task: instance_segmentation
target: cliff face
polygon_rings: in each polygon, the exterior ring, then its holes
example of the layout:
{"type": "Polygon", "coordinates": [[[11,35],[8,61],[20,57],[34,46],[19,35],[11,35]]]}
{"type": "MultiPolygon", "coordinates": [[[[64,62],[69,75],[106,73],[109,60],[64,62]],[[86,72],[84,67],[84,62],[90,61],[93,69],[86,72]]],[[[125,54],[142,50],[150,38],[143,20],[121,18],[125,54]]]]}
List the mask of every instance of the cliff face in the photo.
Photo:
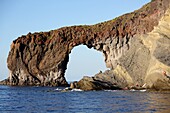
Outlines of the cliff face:
{"type": "Polygon", "coordinates": [[[124,15],[109,21],[89,26],[78,26],[66,27],[54,30],[48,32],[30,33],[25,36],[22,36],[12,42],[10,51],[8,57],[7,61],[8,67],[10,71],[10,77],[4,82],[11,85],[33,85],[56,86],[67,85],[64,75],[69,59],[69,54],[74,47],[81,44],[85,45],[89,48],[94,48],[99,51],[103,52],[105,58],[106,66],[111,70],[104,73],[100,73],[91,78],[85,78],[78,82],[79,86],[76,87],[82,88],[82,83],[84,86],[84,80],[92,85],[90,86],[99,87],[95,83],[101,86],[104,85],[100,81],[106,82],[107,88],[111,87],[120,88],[127,87],[131,85],[136,84],[142,85],[145,84],[149,88],[160,88],[159,86],[163,85],[166,89],[170,88],[170,82],[162,75],[161,70],[164,70],[170,73],[170,28],[169,24],[170,18],[170,13],[169,8],[170,0],[153,0],[152,2],[147,4],[140,9],[133,12],[124,15]],[[105,79],[100,79],[103,77],[105,79]]]}

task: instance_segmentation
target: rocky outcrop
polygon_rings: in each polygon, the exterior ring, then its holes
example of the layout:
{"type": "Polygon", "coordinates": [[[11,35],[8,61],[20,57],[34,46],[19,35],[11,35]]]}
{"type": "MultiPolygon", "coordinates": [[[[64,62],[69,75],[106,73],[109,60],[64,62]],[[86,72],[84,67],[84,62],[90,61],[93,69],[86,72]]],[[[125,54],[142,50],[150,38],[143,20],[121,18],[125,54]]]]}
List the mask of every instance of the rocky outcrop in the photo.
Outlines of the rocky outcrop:
{"type": "Polygon", "coordinates": [[[85,45],[89,48],[93,48],[104,53],[106,65],[110,70],[98,74],[93,77],[86,77],[71,86],[86,90],[101,89],[121,89],[126,87],[130,87],[135,85],[140,86],[144,86],[147,88],[170,89],[170,81],[166,77],[162,75],[161,71],[164,70],[168,73],[170,73],[170,50],[169,52],[170,44],[170,27],[169,23],[170,19],[170,0],[151,0],[153,1],[143,6],[142,8],[131,13],[126,14],[109,21],[89,26],[88,25],[80,26],[65,27],[47,32],[30,33],[25,36],[22,36],[12,42],[7,62],[10,71],[10,75],[6,83],[12,85],[31,85],[56,86],[69,85],[65,79],[64,75],[67,68],[67,64],[69,60],[69,54],[74,47],[81,44],[85,45]]]}
{"type": "Polygon", "coordinates": [[[84,76],[80,81],[72,83],[75,85],[70,88],[76,88],[84,90],[96,90],[111,89],[124,89],[128,83],[127,83],[126,79],[118,76],[114,74],[112,73],[114,73],[112,69],[112,71],[107,71],[103,73],[101,73],[101,72],[97,74],[93,77],[84,76]]]}

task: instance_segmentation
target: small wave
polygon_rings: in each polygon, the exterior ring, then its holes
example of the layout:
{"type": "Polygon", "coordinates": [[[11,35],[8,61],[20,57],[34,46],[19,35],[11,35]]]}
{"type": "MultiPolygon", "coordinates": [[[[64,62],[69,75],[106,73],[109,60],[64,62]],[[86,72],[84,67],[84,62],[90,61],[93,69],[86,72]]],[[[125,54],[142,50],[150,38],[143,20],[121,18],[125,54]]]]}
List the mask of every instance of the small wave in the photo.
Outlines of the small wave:
{"type": "Polygon", "coordinates": [[[148,90],[144,89],[140,90],[131,89],[130,91],[135,92],[135,91],[146,92],[148,90]]]}
{"type": "Polygon", "coordinates": [[[70,91],[82,91],[84,90],[78,89],[73,89],[70,91]]]}
{"type": "Polygon", "coordinates": [[[103,91],[110,92],[116,92],[118,90],[105,90],[103,91]]]}
{"type": "Polygon", "coordinates": [[[134,89],[129,90],[133,92],[137,90],[134,89]]]}
{"type": "Polygon", "coordinates": [[[144,89],[142,90],[139,91],[141,92],[146,92],[148,90],[144,89]]]}
{"type": "Polygon", "coordinates": [[[61,91],[63,89],[58,88],[54,90],[58,91],[61,91]]]}

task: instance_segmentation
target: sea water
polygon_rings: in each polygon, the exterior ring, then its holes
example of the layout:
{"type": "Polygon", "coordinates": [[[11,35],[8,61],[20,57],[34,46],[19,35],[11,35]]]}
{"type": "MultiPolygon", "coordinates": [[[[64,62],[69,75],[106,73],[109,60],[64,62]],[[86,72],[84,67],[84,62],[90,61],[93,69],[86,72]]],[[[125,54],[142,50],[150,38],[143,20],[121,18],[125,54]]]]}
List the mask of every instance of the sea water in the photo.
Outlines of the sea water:
{"type": "Polygon", "coordinates": [[[114,90],[92,91],[83,91],[74,89],[74,90],[66,92],[62,92],[63,87],[22,87],[12,86],[14,87],[6,86],[0,86],[0,113],[44,113],[48,112],[61,113],[101,113],[130,112],[128,113],[137,112],[155,112],[166,113],[170,112],[170,92],[149,92],[144,90],[138,91],[134,90],[128,91],[130,90],[114,90]]]}

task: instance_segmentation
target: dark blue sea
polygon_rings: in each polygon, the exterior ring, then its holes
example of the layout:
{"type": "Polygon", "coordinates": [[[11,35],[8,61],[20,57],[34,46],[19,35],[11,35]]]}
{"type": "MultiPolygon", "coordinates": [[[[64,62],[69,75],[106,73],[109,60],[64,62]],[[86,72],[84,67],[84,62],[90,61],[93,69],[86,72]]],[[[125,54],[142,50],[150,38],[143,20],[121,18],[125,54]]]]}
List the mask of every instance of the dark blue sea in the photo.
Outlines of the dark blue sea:
{"type": "Polygon", "coordinates": [[[150,92],[142,90],[143,91],[134,91],[136,90],[128,91],[113,90],[97,91],[81,91],[77,90],[66,92],[61,92],[62,87],[20,87],[12,86],[14,87],[6,86],[0,86],[0,113],[45,113],[49,112],[60,113],[115,113],[120,112],[118,113],[127,112],[131,113],[134,112],[142,112],[152,113],[156,112],[161,113],[170,113],[170,92],[150,92]]]}

